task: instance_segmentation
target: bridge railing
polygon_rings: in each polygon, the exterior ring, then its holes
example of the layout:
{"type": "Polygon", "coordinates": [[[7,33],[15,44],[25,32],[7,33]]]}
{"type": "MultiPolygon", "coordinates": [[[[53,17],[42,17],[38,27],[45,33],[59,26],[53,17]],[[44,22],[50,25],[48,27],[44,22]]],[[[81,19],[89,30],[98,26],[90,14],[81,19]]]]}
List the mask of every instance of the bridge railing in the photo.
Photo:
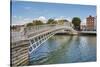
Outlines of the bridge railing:
{"type": "Polygon", "coordinates": [[[19,32],[11,32],[12,36],[11,34],[12,42],[23,40],[27,38],[27,35],[40,32],[43,31],[43,32],[49,30],[53,29],[62,28],[70,27],[71,26],[67,26],[55,24],[48,24],[44,25],[40,25],[28,27],[21,28],[23,29],[19,32]]]}
{"type": "Polygon", "coordinates": [[[19,31],[11,31],[11,42],[14,42],[26,39],[28,34],[33,33],[39,32],[40,31],[47,30],[54,27],[56,25],[36,25],[38,26],[26,27],[21,27],[23,28],[19,31]]]}
{"type": "Polygon", "coordinates": [[[26,29],[26,34],[34,33],[47,30],[57,27],[59,25],[50,24],[46,25],[48,24],[44,25],[40,25],[29,27],[26,29]]]}
{"type": "Polygon", "coordinates": [[[26,39],[26,35],[25,37],[24,32],[11,32],[11,42],[14,42],[24,40],[26,39]]]}

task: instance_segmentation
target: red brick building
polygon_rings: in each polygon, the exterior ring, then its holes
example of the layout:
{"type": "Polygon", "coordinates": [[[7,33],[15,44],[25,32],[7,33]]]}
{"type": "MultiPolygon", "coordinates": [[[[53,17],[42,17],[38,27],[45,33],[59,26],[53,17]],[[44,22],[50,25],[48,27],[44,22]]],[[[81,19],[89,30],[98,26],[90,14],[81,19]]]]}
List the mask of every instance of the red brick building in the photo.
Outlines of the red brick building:
{"type": "Polygon", "coordinates": [[[94,29],[95,17],[92,17],[90,14],[90,16],[86,18],[86,23],[88,32],[89,31],[93,31],[94,29]]]}

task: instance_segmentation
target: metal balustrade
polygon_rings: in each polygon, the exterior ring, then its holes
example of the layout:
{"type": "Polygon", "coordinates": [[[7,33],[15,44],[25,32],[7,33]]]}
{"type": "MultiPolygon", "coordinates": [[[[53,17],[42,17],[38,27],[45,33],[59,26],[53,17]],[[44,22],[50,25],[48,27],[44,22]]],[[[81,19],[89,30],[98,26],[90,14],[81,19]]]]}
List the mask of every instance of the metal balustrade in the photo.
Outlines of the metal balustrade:
{"type": "MultiPolygon", "coordinates": [[[[32,38],[35,40],[32,41],[40,43],[41,42],[37,42],[42,38],[39,36],[42,36],[47,33],[51,32],[51,35],[53,31],[54,32],[56,33],[57,30],[68,29],[74,30],[71,28],[73,27],[67,26],[66,26],[62,25],[64,26],[60,25],[48,24],[50,25],[41,25],[28,27],[24,29],[22,30],[24,31],[18,32],[12,32],[12,42],[15,42],[23,40],[30,40],[32,38]],[[39,37],[38,39],[37,37],[38,37],[39,37]],[[37,39],[36,41],[36,37],[37,39]]],[[[46,38],[41,37],[45,40],[46,38]]],[[[42,39],[41,43],[43,41],[42,39]]],[[[29,43],[32,44],[34,43],[29,43]]],[[[35,45],[34,47],[36,47],[35,45]]],[[[54,35],[54,34],[53,33],[53,35],[54,35]]],[[[46,36],[47,36],[47,35],[46,34],[46,36]]]]}
{"type": "Polygon", "coordinates": [[[18,65],[23,62],[24,62],[24,59],[27,58],[26,61],[28,58],[27,57],[29,56],[25,57],[23,56],[27,55],[24,53],[29,52],[27,54],[30,54],[35,50],[46,41],[51,37],[62,30],[70,30],[72,34],[74,32],[76,31],[71,27],[70,26],[58,25],[51,24],[49,25],[41,25],[28,27],[24,27],[20,32],[11,32],[12,35],[11,36],[12,41],[11,39],[12,47],[11,46],[12,51],[12,56],[13,60],[12,61],[13,63],[11,64],[15,65],[13,64],[18,65]],[[29,44],[27,45],[29,46],[25,46],[23,47],[25,48],[21,49],[24,44],[29,44]],[[22,59],[23,60],[19,61],[20,59],[21,57],[22,59]],[[28,41],[26,42],[24,43],[24,41],[28,41]],[[20,58],[17,57],[19,56],[20,58]]]}
{"type": "Polygon", "coordinates": [[[12,42],[14,42],[22,40],[26,40],[27,39],[27,35],[34,34],[33,36],[34,36],[42,32],[49,31],[47,30],[53,29],[62,28],[66,28],[67,27],[68,29],[68,26],[55,25],[51,24],[49,25],[41,25],[28,27],[24,29],[22,30],[24,31],[18,32],[13,32],[12,30],[11,34],[12,42]]]}
{"type": "Polygon", "coordinates": [[[26,35],[25,37],[24,32],[11,32],[11,42],[15,42],[23,40],[26,40],[26,35]]]}
{"type": "Polygon", "coordinates": [[[47,34],[45,34],[42,36],[42,38],[39,37],[37,37],[37,40],[35,40],[36,38],[33,38],[33,40],[30,40],[30,47],[29,47],[29,53],[32,53],[36,48],[38,48],[41,44],[44,43],[46,40],[48,40],[50,37],[57,33],[57,32],[59,32],[59,31],[56,31],[51,33],[47,33],[47,34]],[[40,38],[40,39],[39,38],[40,38]],[[35,41],[34,40],[35,40],[35,41]]]}

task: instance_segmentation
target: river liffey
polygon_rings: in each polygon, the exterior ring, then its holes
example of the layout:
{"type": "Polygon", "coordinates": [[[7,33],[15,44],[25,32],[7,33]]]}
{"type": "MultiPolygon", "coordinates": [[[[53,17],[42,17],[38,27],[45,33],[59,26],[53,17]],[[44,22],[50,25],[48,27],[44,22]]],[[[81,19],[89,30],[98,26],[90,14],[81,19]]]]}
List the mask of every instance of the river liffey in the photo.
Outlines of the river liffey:
{"type": "Polygon", "coordinates": [[[53,64],[68,63],[83,62],[96,61],[96,36],[76,36],[60,35],[56,35],[52,37],[44,43],[36,50],[30,55],[30,65],[34,65],[47,64],[53,64]]]}

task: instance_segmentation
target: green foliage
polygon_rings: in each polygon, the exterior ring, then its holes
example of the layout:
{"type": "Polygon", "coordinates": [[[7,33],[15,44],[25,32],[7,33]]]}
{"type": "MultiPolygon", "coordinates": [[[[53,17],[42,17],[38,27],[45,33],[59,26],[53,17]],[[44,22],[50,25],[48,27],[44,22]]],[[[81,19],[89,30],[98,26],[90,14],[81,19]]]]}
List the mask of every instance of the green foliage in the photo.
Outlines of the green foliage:
{"type": "Polygon", "coordinates": [[[59,22],[68,22],[68,20],[64,19],[60,20],[57,21],[59,22]]]}
{"type": "Polygon", "coordinates": [[[17,29],[17,27],[15,26],[10,26],[11,29],[17,29]]]}
{"type": "Polygon", "coordinates": [[[42,21],[38,20],[33,20],[33,25],[43,25],[44,23],[42,21]]]}
{"type": "Polygon", "coordinates": [[[27,23],[27,27],[33,26],[33,23],[27,23]]]}
{"type": "Polygon", "coordinates": [[[76,30],[80,30],[80,26],[81,20],[79,17],[75,17],[72,19],[72,23],[74,26],[75,31],[76,30]]]}
{"type": "Polygon", "coordinates": [[[72,20],[72,24],[75,26],[73,27],[80,26],[81,20],[79,17],[74,17],[72,20]]]}
{"type": "Polygon", "coordinates": [[[47,24],[57,24],[57,21],[53,20],[55,19],[50,18],[47,22],[47,24]]]}
{"type": "Polygon", "coordinates": [[[62,21],[66,22],[70,22],[68,20],[65,19],[62,21]]]}

